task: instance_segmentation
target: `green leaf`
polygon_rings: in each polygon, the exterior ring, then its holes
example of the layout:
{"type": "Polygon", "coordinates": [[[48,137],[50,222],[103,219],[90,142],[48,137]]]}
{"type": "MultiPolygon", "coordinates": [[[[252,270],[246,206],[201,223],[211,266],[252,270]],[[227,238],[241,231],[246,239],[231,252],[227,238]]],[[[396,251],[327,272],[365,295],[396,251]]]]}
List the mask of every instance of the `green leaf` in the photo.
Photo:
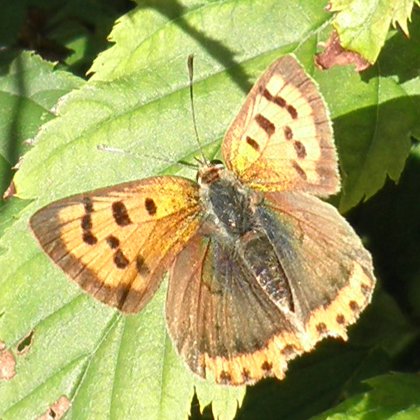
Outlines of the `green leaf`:
{"type": "Polygon", "coordinates": [[[344,48],[357,52],[373,64],[378,57],[379,53],[385,42],[387,34],[391,24],[398,23],[408,36],[407,20],[409,20],[414,4],[420,5],[417,0],[331,0],[329,10],[332,12],[338,12],[335,17],[333,24],[338,33],[341,43],[344,48]]]}
{"type": "Polygon", "coordinates": [[[18,162],[19,158],[28,148],[23,142],[35,136],[41,124],[49,120],[54,116],[51,111],[52,106],[56,104],[59,97],[81,84],[81,80],[68,73],[55,70],[53,64],[45,61],[32,53],[24,52],[20,54],[4,50],[0,54],[0,112],[0,138],[1,192],[6,189],[11,176],[10,168],[18,162]]]}
{"type": "Polygon", "coordinates": [[[418,26],[420,16],[416,15],[412,36],[409,41],[400,33],[395,31],[391,34],[377,63],[370,69],[361,74],[355,73],[352,67],[334,68],[327,72],[317,72],[317,77],[332,113],[337,146],[339,154],[342,179],[342,191],[339,204],[340,211],[345,212],[363,200],[369,199],[382,187],[388,177],[394,181],[398,181],[411,147],[411,134],[420,130],[420,78],[416,70],[420,65],[418,50],[420,43],[420,32],[418,26]]]}
{"type": "Polygon", "coordinates": [[[30,204],[30,200],[21,200],[13,197],[5,201],[3,201],[0,206],[0,238],[6,230],[12,226],[14,222],[20,218],[20,213],[26,206],[30,204]]]}
{"type": "Polygon", "coordinates": [[[410,420],[419,418],[420,414],[420,376],[413,374],[400,374],[385,375],[365,380],[371,389],[370,391],[350,398],[345,401],[336,407],[319,416],[315,417],[314,420],[329,419],[335,420],[346,419],[355,419],[372,420],[381,419],[410,420]]]}
{"type": "Polygon", "coordinates": [[[409,36],[408,22],[411,21],[411,16],[413,9],[414,5],[420,6],[419,0],[403,0],[394,3],[392,13],[392,24],[395,28],[396,24],[398,24],[404,32],[406,36],[409,36]]]}
{"type": "MultiPolygon", "coordinates": [[[[0,194],[4,193],[8,187],[12,178],[12,168],[10,164],[6,158],[2,156],[1,152],[0,154],[0,194]]],[[[0,207],[1,209],[4,204],[4,203],[0,201],[0,207]]]]}

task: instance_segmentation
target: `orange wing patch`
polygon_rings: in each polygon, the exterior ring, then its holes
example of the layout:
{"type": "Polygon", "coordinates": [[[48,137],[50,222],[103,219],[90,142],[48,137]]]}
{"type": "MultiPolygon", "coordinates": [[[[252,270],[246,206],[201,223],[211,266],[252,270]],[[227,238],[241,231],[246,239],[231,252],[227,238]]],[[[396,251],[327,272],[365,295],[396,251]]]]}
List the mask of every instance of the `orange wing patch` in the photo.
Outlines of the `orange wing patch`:
{"type": "Polygon", "coordinates": [[[159,285],[162,275],[174,258],[200,226],[200,208],[198,196],[198,185],[188,180],[177,177],[156,177],[139,181],[135,181],[74,196],[53,203],[38,211],[31,219],[30,224],[43,249],[55,262],[87,292],[108,305],[114,306],[125,312],[137,312],[147,303],[159,285]]]}
{"type": "Polygon", "coordinates": [[[267,343],[265,347],[250,354],[240,354],[230,358],[216,357],[212,357],[205,353],[200,356],[200,363],[204,368],[203,376],[208,377],[214,377],[216,382],[221,384],[238,385],[252,385],[264,378],[274,376],[280,380],[285,378],[288,366],[288,362],[304,352],[311,349],[304,346],[305,343],[296,334],[289,334],[285,332],[274,337],[267,343]]]}
{"type": "Polygon", "coordinates": [[[357,262],[354,262],[353,269],[348,284],[340,291],[332,302],[324,307],[320,307],[313,311],[305,326],[305,328],[310,337],[310,340],[315,343],[325,336],[337,336],[347,340],[347,326],[354,323],[358,318],[362,310],[367,306],[371,299],[375,283],[372,273],[367,274],[357,262]]]}
{"type": "Polygon", "coordinates": [[[226,134],[222,148],[224,158],[229,169],[236,173],[240,180],[252,188],[264,191],[304,191],[325,197],[337,191],[339,187],[337,160],[330,121],[326,105],[314,82],[291,56],[286,56],[275,62],[258,81],[249,94],[241,110],[226,134]]]}

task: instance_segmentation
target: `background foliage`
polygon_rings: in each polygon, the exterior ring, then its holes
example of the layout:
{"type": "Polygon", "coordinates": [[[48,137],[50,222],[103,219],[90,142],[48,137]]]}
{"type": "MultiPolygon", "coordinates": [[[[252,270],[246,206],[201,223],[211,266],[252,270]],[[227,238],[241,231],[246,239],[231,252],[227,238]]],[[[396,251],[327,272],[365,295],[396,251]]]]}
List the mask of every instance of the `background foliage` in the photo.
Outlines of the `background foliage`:
{"type": "MultiPolygon", "coordinates": [[[[151,419],[216,417],[229,419],[284,418],[420,418],[420,335],[420,202],[419,197],[420,169],[420,16],[416,8],[411,16],[412,1],[332,1],[330,14],[318,0],[279,2],[275,0],[174,1],[152,0],[137,2],[93,0],[49,1],[27,1],[2,3],[0,23],[0,123],[0,184],[3,192],[14,176],[15,197],[0,203],[0,345],[0,369],[7,351],[16,362],[14,378],[0,380],[0,416],[5,419],[33,418],[47,412],[63,395],[71,402],[65,418],[144,418],[151,419]],[[148,307],[136,317],[124,317],[86,296],[43,256],[27,228],[28,218],[39,206],[72,193],[157,174],[175,173],[193,177],[194,172],[181,171],[176,161],[190,159],[197,151],[190,111],[186,57],[193,52],[196,56],[195,97],[199,132],[209,156],[217,154],[226,128],[258,75],[277,57],[293,51],[317,81],[331,109],[344,186],[334,203],[344,212],[372,252],[379,282],[371,305],[350,332],[349,343],[327,340],[314,351],[293,362],[285,381],[267,380],[247,389],[216,386],[192,376],[175,353],[166,332],[163,314],[165,283],[148,307]],[[335,26],[344,43],[375,64],[359,75],[351,66],[318,71],[312,58],[335,26]],[[105,153],[97,148],[102,144],[127,150],[132,154],[105,153]],[[389,23],[398,23],[403,29],[390,29],[389,23]],[[24,155],[17,172],[12,169],[24,155]]],[[[60,407],[53,407],[57,419],[60,407]]]]}

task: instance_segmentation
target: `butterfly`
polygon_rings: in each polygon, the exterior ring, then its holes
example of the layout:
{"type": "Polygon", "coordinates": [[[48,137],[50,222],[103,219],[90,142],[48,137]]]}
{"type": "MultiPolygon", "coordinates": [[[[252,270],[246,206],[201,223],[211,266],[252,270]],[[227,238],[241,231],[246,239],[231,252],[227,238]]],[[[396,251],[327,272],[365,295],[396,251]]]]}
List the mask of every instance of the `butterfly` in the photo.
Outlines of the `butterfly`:
{"type": "Polygon", "coordinates": [[[91,296],[126,313],[136,313],[142,310],[158,289],[165,272],[169,271],[166,311],[167,328],[175,348],[192,371],[202,377],[213,377],[217,383],[232,385],[251,384],[267,376],[284,378],[288,362],[299,354],[312,350],[318,341],[328,336],[347,338],[347,326],[354,323],[371,299],[375,283],[371,257],[352,228],[333,206],[319,199],[337,193],[340,184],[337,157],[328,110],[316,85],[293,56],[289,55],[276,60],[254,85],[240,111],[227,131],[222,144],[223,162],[203,162],[198,170],[197,181],[175,176],[156,176],[80,194],[54,202],[37,211],[30,220],[30,225],[42,248],[57,265],[91,296]]]}

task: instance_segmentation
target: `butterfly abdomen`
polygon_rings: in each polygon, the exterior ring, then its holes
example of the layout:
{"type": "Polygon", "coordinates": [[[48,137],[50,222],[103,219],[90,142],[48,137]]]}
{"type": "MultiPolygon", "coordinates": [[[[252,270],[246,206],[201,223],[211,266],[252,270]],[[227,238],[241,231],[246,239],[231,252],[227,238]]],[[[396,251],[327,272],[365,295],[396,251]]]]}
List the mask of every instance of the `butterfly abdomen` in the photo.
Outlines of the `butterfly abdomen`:
{"type": "Polygon", "coordinates": [[[256,212],[258,199],[257,193],[244,186],[231,174],[221,169],[217,176],[212,176],[212,182],[202,186],[202,198],[205,211],[205,218],[206,230],[211,238],[216,241],[229,253],[237,255],[237,263],[243,265],[243,272],[254,278],[276,304],[288,311],[294,311],[294,306],[292,293],[286,276],[274,248],[261,224],[256,212]]]}

